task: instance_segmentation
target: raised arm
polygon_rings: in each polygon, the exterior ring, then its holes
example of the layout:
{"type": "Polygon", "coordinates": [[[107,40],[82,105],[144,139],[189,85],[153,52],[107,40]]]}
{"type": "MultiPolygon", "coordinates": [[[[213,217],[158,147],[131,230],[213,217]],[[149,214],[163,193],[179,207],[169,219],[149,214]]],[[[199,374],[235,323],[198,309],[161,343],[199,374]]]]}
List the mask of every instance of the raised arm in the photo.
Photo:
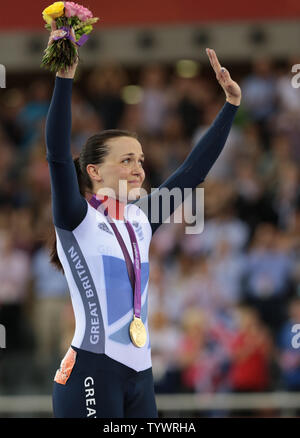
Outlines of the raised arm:
{"type": "Polygon", "coordinates": [[[180,188],[182,195],[182,200],[184,200],[184,189],[190,189],[194,190],[205,178],[222,151],[225,144],[241,99],[241,90],[237,83],[232,80],[227,70],[221,67],[214,50],[207,49],[207,53],[211,64],[216,74],[217,80],[224,90],[226,97],[226,102],[213,123],[195,146],[181,166],[156,190],[147,196],[140,199],[136,203],[148,216],[152,229],[152,234],[171,215],[180,204],[176,204],[175,200],[172,198],[173,203],[168,210],[160,207],[160,200],[163,189],[171,190],[175,188],[180,188]],[[155,221],[151,221],[154,216],[155,221]]]}
{"type": "MultiPolygon", "coordinates": [[[[71,109],[71,102],[73,81],[78,61],[67,72],[63,71],[59,71],[56,75],[54,90],[46,121],[46,129],[45,133],[46,139],[47,160],[49,164],[51,186],[53,221],[55,226],[72,231],[77,227],[86,215],[87,209],[87,202],[81,194],[79,188],[75,167],[71,153],[71,128],[72,124],[71,109]]],[[[52,30],[48,43],[49,45],[55,33],[62,32],[55,29],[55,22],[53,19],[52,30]]]]}

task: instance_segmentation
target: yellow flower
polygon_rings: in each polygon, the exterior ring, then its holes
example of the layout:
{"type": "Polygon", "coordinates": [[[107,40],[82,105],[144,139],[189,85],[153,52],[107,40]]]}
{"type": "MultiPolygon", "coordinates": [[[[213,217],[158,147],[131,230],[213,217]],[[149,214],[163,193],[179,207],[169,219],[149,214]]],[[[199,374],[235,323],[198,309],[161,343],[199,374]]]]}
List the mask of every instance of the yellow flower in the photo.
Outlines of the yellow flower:
{"type": "Polygon", "coordinates": [[[51,24],[51,23],[53,19],[48,15],[43,13],[43,18],[46,22],[47,24],[51,24]]]}
{"type": "Polygon", "coordinates": [[[44,9],[42,13],[43,15],[44,20],[49,24],[51,24],[52,19],[55,19],[63,15],[64,13],[64,2],[63,2],[59,1],[61,2],[56,2],[44,9]]]}

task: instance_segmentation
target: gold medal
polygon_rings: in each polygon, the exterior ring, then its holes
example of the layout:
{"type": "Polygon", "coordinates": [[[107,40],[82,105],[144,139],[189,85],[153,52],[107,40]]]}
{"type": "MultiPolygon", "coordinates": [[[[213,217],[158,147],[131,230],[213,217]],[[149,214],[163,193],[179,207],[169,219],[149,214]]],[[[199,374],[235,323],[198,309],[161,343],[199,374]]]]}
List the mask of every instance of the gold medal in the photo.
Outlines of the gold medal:
{"type": "Polygon", "coordinates": [[[133,321],[131,323],[129,328],[130,336],[132,343],[137,347],[142,347],[146,344],[147,336],[146,330],[142,320],[134,315],[133,321]]]}

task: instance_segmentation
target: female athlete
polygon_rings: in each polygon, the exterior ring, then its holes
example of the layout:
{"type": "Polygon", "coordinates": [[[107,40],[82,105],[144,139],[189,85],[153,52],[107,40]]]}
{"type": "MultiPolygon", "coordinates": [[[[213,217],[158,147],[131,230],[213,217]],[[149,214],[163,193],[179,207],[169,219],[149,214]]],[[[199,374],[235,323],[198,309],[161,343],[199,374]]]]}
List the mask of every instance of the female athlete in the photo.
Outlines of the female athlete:
{"type": "MultiPolygon", "coordinates": [[[[103,131],[90,137],[75,160],[72,158],[70,145],[71,129],[71,103],[72,87],[78,59],[68,71],[60,71],[56,74],[54,90],[46,122],[46,148],[51,180],[52,210],[56,241],[51,256],[51,261],[64,272],[69,286],[76,324],[73,340],[54,377],[53,406],[55,417],[142,418],[157,418],[151,362],[151,351],[147,320],[147,291],[149,272],[148,251],[152,235],[165,219],[160,211],[156,221],[151,220],[151,208],[163,189],[170,190],[177,187],[183,192],[185,188],[195,189],[205,178],[224,146],[241,99],[241,91],[239,85],[231,79],[229,72],[221,67],[214,51],[207,48],[207,54],[218,81],[226,94],[226,102],[213,123],[182,164],[161,186],[150,194],[142,197],[138,194],[145,177],[143,166],[144,155],[141,144],[135,134],[118,130],[103,131]],[[129,193],[135,193],[135,200],[129,197],[129,193]]],[[[49,42],[62,31],[57,30],[53,21],[49,42]]],[[[175,211],[172,207],[169,214],[175,211]]]]}

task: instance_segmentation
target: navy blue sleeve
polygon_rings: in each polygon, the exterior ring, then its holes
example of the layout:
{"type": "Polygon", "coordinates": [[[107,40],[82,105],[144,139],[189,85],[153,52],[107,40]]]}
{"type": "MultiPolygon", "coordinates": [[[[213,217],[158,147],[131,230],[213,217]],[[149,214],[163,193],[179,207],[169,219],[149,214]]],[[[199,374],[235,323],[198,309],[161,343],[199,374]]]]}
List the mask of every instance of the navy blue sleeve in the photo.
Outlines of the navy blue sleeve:
{"type": "Polygon", "coordinates": [[[55,226],[71,231],[77,227],[85,217],[87,210],[87,202],[80,192],[75,167],[71,153],[71,128],[72,124],[71,107],[71,103],[73,79],[56,77],[55,82],[54,90],[47,117],[45,131],[46,141],[47,159],[49,166],[51,185],[52,206],[53,220],[55,226]]]}
{"type": "Polygon", "coordinates": [[[182,198],[181,203],[185,200],[185,193],[184,189],[191,189],[192,192],[198,185],[202,183],[215,162],[219,156],[225,144],[233,122],[236,112],[239,107],[226,102],[221,110],[212,124],[195,146],[180,167],[158,188],[148,195],[135,202],[147,215],[152,228],[153,234],[161,224],[172,215],[179,204],[173,200],[169,208],[162,208],[161,199],[161,195],[164,188],[170,190],[178,187],[181,191],[182,198]],[[156,211],[153,211],[154,207],[156,211]]]}

